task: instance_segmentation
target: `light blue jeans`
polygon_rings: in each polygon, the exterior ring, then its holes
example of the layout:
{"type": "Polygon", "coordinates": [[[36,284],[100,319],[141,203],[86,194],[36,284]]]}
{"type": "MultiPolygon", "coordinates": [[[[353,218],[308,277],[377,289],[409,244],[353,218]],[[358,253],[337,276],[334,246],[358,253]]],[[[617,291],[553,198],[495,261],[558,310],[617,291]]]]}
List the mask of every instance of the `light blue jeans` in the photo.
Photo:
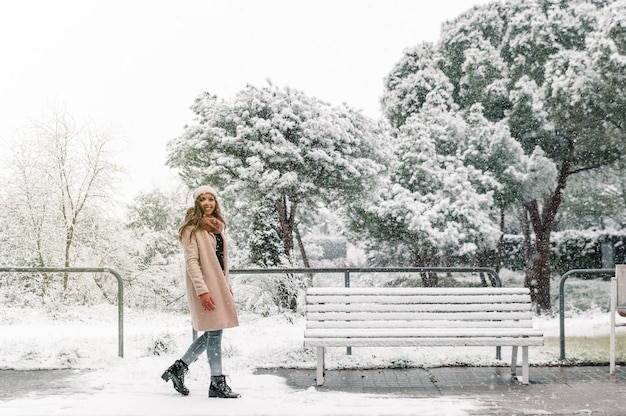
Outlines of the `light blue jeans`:
{"type": "Polygon", "coordinates": [[[205,332],[192,343],[181,359],[185,364],[190,365],[201,355],[203,351],[206,351],[212,377],[213,376],[222,376],[222,352],[221,343],[223,330],[218,330],[205,332]]]}

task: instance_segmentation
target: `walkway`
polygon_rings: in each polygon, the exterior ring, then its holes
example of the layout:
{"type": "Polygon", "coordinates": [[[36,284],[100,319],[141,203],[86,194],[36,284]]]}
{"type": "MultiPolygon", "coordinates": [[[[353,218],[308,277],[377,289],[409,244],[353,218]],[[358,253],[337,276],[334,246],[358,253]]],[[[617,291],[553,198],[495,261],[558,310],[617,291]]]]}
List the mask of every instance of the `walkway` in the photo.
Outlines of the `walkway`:
{"type": "MultiPolygon", "coordinates": [[[[284,378],[289,386],[299,392],[313,388],[322,393],[326,391],[364,393],[388,397],[435,398],[469,398],[477,400],[486,405],[476,416],[501,415],[559,415],[626,416],[626,367],[618,367],[615,376],[610,376],[607,366],[530,367],[530,385],[523,385],[510,375],[507,367],[462,367],[458,366],[427,369],[415,368],[356,370],[327,370],[325,386],[315,387],[315,369],[258,369],[255,374],[270,374],[284,378]]],[[[73,380],[79,375],[71,370],[20,371],[0,370],[0,401],[25,396],[37,391],[39,397],[46,395],[67,395],[77,389],[73,380]]],[[[168,394],[172,393],[156,375],[151,382],[156,389],[168,394]]]]}
{"type": "MultiPolygon", "coordinates": [[[[393,395],[424,398],[450,396],[478,398],[492,409],[489,413],[481,412],[481,415],[567,415],[626,416],[626,368],[618,367],[615,376],[610,376],[607,366],[568,366],[564,367],[530,367],[530,385],[524,386],[511,376],[508,367],[451,367],[427,369],[412,368],[403,369],[343,370],[327,371],[325,385],[317,388],[323,391],[339,391],[393,395]]],[[[274,374],[285,378],[290,386],[297,389],[305,389],[315,386],[315,370],[267,369],[257,371],[258,374],[274,374]]]]}

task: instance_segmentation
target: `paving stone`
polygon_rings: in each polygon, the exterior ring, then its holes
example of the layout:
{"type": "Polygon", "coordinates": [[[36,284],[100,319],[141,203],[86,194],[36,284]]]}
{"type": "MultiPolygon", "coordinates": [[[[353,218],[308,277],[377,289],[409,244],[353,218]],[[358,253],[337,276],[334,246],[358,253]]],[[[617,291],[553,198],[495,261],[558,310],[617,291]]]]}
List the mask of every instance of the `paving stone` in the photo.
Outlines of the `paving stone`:
{"type": "Polygon", "coordinates": [[[256,370],[260,374],[273,374],[285,378],[288,385],[296,389],[307,389],[313,387],[321,391],[341,391],[349,393],[364,393],[422,398],[447,396],[462,397],[471,397],[482,402],[485,406],[475,415],[576,415],[599,416],[626,416],[626,368],[617,366],[615,377],[610,375],[608,366],[576,366],[530,367],[530,385],[524,385],[511,375],[509,367],[460,367],[384,369],[343,369],[327,370],[324,386],[316,386],[316,373],[314,369],[274,369],[256,370]]]}

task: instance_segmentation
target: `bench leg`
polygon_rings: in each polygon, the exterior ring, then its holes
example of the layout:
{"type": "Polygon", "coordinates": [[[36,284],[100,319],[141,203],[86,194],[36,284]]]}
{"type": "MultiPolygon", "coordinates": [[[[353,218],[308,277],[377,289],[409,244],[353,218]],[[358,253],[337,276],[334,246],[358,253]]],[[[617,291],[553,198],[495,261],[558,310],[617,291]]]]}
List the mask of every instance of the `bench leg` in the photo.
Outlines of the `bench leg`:
{"type": "Polygon", "coordinates": [[[522,384],[528,385],[529,383],[529,367],[528,346],[523,346],[522,349],[523,370],[522,373],[522,384]]]}
{"type": "Polygon", "coordinates": [[[517,363],[518,347],[513,345],[512,350],[511,369],[511,373],[512,375],[516,375],[517,367],[517,363]]]}
{"type": "Polygon", "coordinates": [[[317,347],[317,385],[319,386],[323,385],[324,381],[325,359],[325,348],[323,347],[317,347]]]}

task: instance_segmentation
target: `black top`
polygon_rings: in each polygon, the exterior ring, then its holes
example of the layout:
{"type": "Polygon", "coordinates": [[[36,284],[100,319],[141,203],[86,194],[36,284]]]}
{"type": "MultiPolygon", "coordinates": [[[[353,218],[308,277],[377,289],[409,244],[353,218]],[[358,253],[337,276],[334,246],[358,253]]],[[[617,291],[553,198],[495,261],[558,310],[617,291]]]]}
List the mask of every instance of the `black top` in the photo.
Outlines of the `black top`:
{"type": "Polygon", "coordinates": [[[223,239],[221,235],[222,234],[214,234],[216,238],[216,254],[223,272],[224,270],[224,248],[223,239]]]}

